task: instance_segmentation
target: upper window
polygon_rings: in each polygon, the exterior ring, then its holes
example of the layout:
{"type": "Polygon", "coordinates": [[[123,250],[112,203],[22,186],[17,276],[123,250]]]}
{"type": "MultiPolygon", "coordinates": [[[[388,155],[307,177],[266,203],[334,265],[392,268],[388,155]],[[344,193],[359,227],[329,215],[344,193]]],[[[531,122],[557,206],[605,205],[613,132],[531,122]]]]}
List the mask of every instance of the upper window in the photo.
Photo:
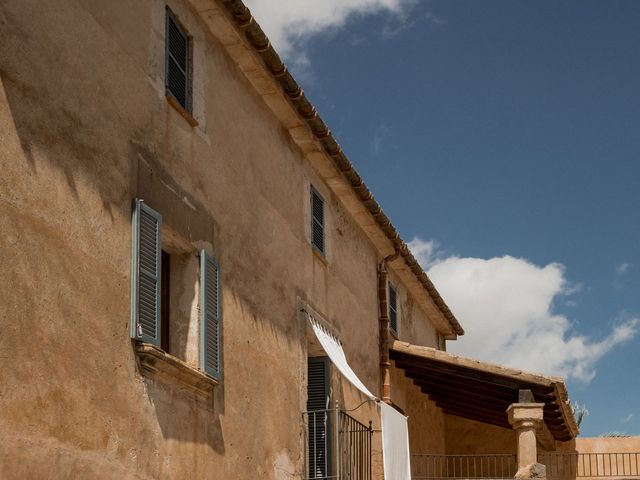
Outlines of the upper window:
{"type": "Polygon", "coordinates": [[[166,13],[166,72],[165,77],[166,91],[167,95],[173,97],[187,113],[192,111],[191,100],[191,74],[192,70],[191,59],[191,41],[189,36],[184,28],[180,24],[171,10],[167,8],[166,13]]]}
{"type": "Polygon", "coordinates": [[[389,284],[389,289],[388,287],[389,295],[389,300],[388,304],[389,308],[389,314],[390,328],[393,333],[397,335],[398,331],[398,325],[397,302],[397,291],[393,285],[389,284]]]}
{"type": "Polygon", "coordinates": [[[325,237],[324,232],[325,228],[324,215],[324,200],[316,190],[311,186],[311,243],[320,253],[325,254],[325,237]]]}

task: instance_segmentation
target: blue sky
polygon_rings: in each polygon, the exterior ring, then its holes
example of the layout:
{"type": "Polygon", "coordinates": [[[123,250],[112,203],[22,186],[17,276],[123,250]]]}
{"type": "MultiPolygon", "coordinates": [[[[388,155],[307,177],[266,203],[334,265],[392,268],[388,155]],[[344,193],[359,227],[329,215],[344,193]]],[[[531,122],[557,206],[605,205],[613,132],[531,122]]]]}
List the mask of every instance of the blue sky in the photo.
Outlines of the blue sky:
{"type": "Polygon", "coordinates": [[[250,7],[389,216],[415,252],[469,333],[449,349],[545,373],[566,375],[572,399],[586,405],[590,412],[582,427],[583,435],[590,436],[613,430],[640,435],[640,339],[638,335],[640,312],[640,157],[640,1],[456,1],[364,0],[278,2],[274,0],[249,0],[250,7]]]}

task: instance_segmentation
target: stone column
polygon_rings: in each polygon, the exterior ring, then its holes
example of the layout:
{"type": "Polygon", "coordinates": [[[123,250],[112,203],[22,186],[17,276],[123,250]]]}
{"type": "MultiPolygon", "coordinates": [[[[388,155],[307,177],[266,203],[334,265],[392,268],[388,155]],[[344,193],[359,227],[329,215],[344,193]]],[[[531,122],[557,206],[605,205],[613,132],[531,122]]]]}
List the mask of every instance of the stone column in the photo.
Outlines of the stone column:
{"type": "Polygon", "coordinates": [[[517,433],[517,457],[519,469],[537,463],[537,455],[536,430],[542,426],[543,418],[543,411],[544,403],[514,403],[509,406],[507,411],[509,422],[517,433]]]}

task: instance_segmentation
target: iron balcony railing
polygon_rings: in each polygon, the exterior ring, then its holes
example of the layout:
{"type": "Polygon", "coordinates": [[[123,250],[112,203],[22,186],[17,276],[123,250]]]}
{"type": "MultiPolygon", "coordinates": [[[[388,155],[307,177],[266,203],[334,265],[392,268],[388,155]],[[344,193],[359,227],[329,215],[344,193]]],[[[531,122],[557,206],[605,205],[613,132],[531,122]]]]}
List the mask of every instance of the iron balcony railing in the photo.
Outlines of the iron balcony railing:
{"type": "Polygon", "coordinates": [[[306,427],[306,467],[305,480],[372,480],[372,441],[373,429],[370,421],[368,426],[363,424],[351,416],[337,405],[334,409],[320,410],[304,412],[303,417],[306,427]]]}
{"type": "Polygon", "coordinates": [[[588,479],[610,478],[623,479],[640,479],[640,452],[635,453],[546,453],[538,456],[538,461],[546,466],[547,478],[557,480],[588,479]]]}
{"type": "Polygon", "coordinates": [[[462,479],[512,479],[517,471],[517,460],[515,455],[507,454],[481,455],[446,455],[424,454],[411,454],[411,460],[412,480],[462,479]]]}

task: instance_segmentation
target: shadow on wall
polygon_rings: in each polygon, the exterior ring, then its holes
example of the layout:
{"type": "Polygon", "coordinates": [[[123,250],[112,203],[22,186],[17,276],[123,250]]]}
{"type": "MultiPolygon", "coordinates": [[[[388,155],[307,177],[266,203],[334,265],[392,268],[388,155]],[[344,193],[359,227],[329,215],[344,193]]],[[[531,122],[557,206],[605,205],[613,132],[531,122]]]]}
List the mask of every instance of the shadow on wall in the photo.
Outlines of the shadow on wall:
{"type": "MultiPolygon", "coordinates": [[[[29,77],[38,73],[17,71],[1,61],[0,80],[3,84],[15,129],[31,174],[37,174],[37,156],[43,157],[62,172],[69,191],[76,201],[80,202],[77,180],[80,176],[83,182],[90,181],[100,195],[103,207],[113,223],[115,216],[115,209],[128,216],[122,209],[129,207],[128,192],[108,181],[116,172],[129,171],[128,167],[115,151],[109,151],[106,146],[112,143],[95,132],[101,129],[100,123],[96,122],[92,128],[88,127],[94,119],[86,116],[84,118],[71,107],[64,104],[34,80],[29,77]]],[[[0,41],[3,46],[7,45],[3,38],[0,41]]]]}
{"type": "MultiPolygon", "coordinates": [[[[115,112],[106,95],[95,95],[107,89],[100,80],[83,78],[91,68],[86,65],[76,72],[86,88],[78,88],[68,75],[54,75],[56,56],[49,58],[43,41],[20,29],[19,22],[13,23],[4,6],[0,6],[0,125],[0,145],[5,146],[5,135],[13,135],[16,147],[21,147],[21,155],[10,158],[6,150],[1,158],[6,181],[0,181],[0,200],[16,201],[14,207],[33,214],[58,230],[67,221],[79,222],[89,237],[114,227],[113,235],[120,235],[117,219],[130,219],[131,200],[138,188],[137,164],[145,161],[135,143],[126,142],[128,125],[120,110],[115,112]],[[101,218],[90,218],[85,203],[87,190],[98,195],[102,206],[101,218]],[[54,211],[67,196],[73,202],[58,218],[54,211]],[[31,53],[33,58],[20,61],[17,55],[8,58],[8,51],[31,53]],[[115,125],[116,118],[123,118],[122,125],[115,125]]],[[[128,367],[120,369],[128,360],[133,367],[135,356],[117,357],[120,347],[103,353],[99,361],[86,354],[92,344],[97,352],[110,342],[128,337],[128,329],[120,308],[129,298],[105,304],[97,281],[88,285],[78,273],[80,257],[88,266],[93,259],[84,255],[85,244],[62,241],[55,238],[61,242],[43,265],[57,270],[60,282],[54,287],[63,292],[49,313],[54,316],[68,303],[71,310],[62,324],[44,340],[43,344],[68,345],[63,352],[51,348],[49,355],[56,355],[55,371],[48,370],[50,383],[59,385],[82,384],[83,393],[71,395],[63,389],[55,400],[48,398],[46,409],[38,412],[47,418],[46,425],[60,422],[59,434],[67,443],[88,445],[84,437],[98,432],[91,447],[102,451],[101,439],[106,436],[121,437],[130,415],[140,413],[125,407],[131,400],[130,392],[122,393],[127,380],[128,367]],[[103,384],[91,391],[90,373],[110,362],[118,370],[109,380],[117,382],[110,394],[103,384]],[[74,433],[75,424],[59,411],[65,408],[80,415],[86,408],[110,412],[86,422],[83,433],[74,433]],[[80,331],[70,332],[72,323],[84,321],[91,308],[95,309],[93,322],[109,319],[112,323],[89,329],[86,324],[80,331]]],[[[213,399],[206,402],[179,388],[143,376],[149,403],[153,409],[163,437],[190,443],[206,444],[221,455],[225,450],[220,418],[224,411],[224,385],[215,389],[213,399]]],[[[100,267],[108,263],[119,279],[118,292],[128,292],[128,278],[122,279],[118,274],[123,266],[128,274],[128,249],[122,255],[126,264],[104,255],[100,260],[100,267]]],[[[199,225],[208,225],[207,238],[211,238],[214,222],[197,217],[199,225]]],[[[131,438],[145,429],[133,424],[131,438]]],[[[48,384],[39,384],[39,391],[52,392],[48,384]]],[[[35,307],[33,317],[44,322],[38,315],[42,312],[35,307]]],[[[102,278],[114,288],[114,278],[102,278]]],[[[49,237],[47,241],[51,253],[54,240],[49,237]]],[[[34,285],[20,285],[26,292],[34,285]]],[[[122,243],[119,237],[109,248],[122,243]]],[[[120,459],[119,453],[104,456],[120,459]]],[[[30,412],[34,402],[23,409],[30,412]]],[[[92,253],[100,257],[101,249],[92,253]]]]}
{"type": "Polygon", "coordinates": [[[223,382],[214,388],[213,396],[208,399],[202,398],[175,385],[169,385],[159,380],[145,376],[144,380],[149,400],[153,409],[164,438],[189,443],[197,443],[209,445],[216,453],[221,455],[225,454],[225,443],[220,419],[224,411],[224,399],[223,382]]]}

